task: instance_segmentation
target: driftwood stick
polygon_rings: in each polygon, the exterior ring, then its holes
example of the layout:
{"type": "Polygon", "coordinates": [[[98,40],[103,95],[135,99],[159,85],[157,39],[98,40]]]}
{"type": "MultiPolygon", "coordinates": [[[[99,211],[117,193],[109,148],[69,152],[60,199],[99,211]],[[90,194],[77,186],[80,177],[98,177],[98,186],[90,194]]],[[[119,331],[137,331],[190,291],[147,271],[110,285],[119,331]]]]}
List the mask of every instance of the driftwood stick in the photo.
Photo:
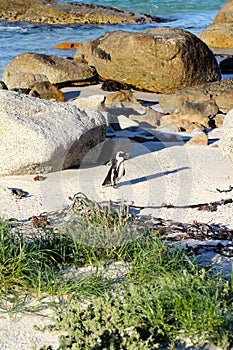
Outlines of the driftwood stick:
{"type": "Polygon", "coordinates": [[[227,199],[223,199],[221,200],[208,203],[203,203],[186,205],[182,206],[168,204],[164,204],[159,206],[147,206],[131,205],[127,205],[131,208],[140,209],[150,208],[151,209],[155,209],[168,208],[166,209],[173,208],[179,208],[183,209],[190,208],[197,208],[205,206],[216,206],[225,205],[231,203],[233,203],[233,199],[231,198],[227,199]]]}
{"type": "Polygon", "coordinates": [[[225,190],[221,190],[217,188],[216,189],[218,192],[223,193],[224,192],[225,193],[229,192],[233,190],[233,185],[232,187],[230,184],[229,189],[225,190]]]}

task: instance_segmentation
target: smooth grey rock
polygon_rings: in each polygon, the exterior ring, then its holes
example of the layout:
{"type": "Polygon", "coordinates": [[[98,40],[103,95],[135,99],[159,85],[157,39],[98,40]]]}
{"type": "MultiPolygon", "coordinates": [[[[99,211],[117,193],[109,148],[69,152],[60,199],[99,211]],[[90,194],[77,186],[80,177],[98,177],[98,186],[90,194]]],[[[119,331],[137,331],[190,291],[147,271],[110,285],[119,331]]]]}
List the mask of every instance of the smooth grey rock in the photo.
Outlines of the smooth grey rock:
{"type": "Polygon", "coordinates": [[[31,72],[20,71],[20,65],[17,67],[16,65],[16,69],[14,72],[10,71],[5,74],[3,72],[3,79],[8,87],[8,89],[19,89],[26,90],[31,88],[35,83],[44,82],[48,82],[48,78],[45,74],[37,73],[34,74],[32,70],[31,72]]]}
{"type": "Polygon", "coordinates": [[[96,70],[86,64],[79,64],[71,60],[53,55],[40,54],[38,53],[25,52],[15,57],[6,67],[3,73],[2,79],[9,89],[20,88],[29,88],[37,82],[48,81],[53,84],[60,84],[60,86],[74,84],[79,84],[83,85],[83,82],[93,81],[93,80],[96,75],[96,70]]]}
{"type": "Polygon", "coordinates": [[[117,117],[119,125],[121,129],[125,129],[133,127],[133,128],[137,128],[139,127],[139,123],[135,121],[134,121],[123,115],[120,115],[117,117]]]}
{"type": "Polygon", "coordinates": [[[1,132],[0,145],[0,175],[18,175],[53,172],[79,165],[87,152],[96,145],[102,142],[105,138],[105,120],[101,114],[94,110],[86,112],[78,110],[80,109],[67,103],[42,100],[26,95],[10,91],[0,90],[0,128],[1,132]]]}
{"type": "Polygon", "coordinates": [[[98,108],[104,100],[105,97],[102,95],[90,95],[92,96],[84,97],[79,97],[74,99],[69,102],[70,103],[75,106],[82,110],[88,108],[98,108]]]}

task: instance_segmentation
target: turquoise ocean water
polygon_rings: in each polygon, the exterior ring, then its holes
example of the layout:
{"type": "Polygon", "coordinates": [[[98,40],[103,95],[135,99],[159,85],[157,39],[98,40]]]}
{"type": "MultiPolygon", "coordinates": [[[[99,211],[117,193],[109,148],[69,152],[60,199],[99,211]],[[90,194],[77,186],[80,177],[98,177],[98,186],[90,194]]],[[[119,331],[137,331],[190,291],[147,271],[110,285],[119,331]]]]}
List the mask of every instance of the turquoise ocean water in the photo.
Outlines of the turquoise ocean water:
{"type": "MultiPolygon", "coordinates": [[[[61,26],[48,26],[34,25],[23,23],[0,22],[0,79],[7,64],[16,56],[24,52],[34,52],[50,54],[54,54],[62,57],[73,56],[74,52],[57,50],[52,47],[61,42],[81,42],[90,39],[94,39],[107,31],[119,30],[136,31],[146,29],[153,26],[162,25],[184,29],[196,34],[210,25],[213,19],[225,1],[223,0],[169,0],[157,1],[147,0],[138,2],[134,0],[108,0],[104,1],[96,0],[84,0],[82,1],[72,0],[73,3],[93,3],[106,6],[111,6],[129,10],[138,13],[144,13],[161,17],[167,18],[171,22],[149,25],[118,25],[96,26],[83,25],[61,26]]],[[[67,0],[58,0],[65,1],[70,2],[67,0]]]]}

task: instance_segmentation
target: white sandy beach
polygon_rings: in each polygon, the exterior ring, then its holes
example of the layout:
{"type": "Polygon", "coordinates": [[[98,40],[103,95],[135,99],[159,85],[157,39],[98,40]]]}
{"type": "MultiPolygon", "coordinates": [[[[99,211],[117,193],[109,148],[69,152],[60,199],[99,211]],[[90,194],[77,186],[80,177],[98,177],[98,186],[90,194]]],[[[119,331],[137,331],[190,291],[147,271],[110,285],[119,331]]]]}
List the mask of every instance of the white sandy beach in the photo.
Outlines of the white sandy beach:
{"type": "MultiPolygon", "coordinates": [[[[216,189],[227,190],[233,183],[233,166],[221,153],[217,146],[217,141],[221,136],[221,129],[216,129],[209,134],[210,145],[189,146],[183,142],[174,143],[170,142],[165,144],[157,142],[149,142],[143,143],[131,142],[130,157],[125,163],[126,174],[115,189],[111,187],[102,187],[102,183],[109,168],[105,165],[98,165],[89,167],[83,166],[78,169],[71,169],[49,174],[44,174],[45,179],[41,181],[34,181],[34,175],[2,177],[0,179],[0,215],[5,218],[15,218],[19,220],[26,220],[33,215],[39,215],[44,212],[53,212],[71,204],[69,198],[78,192],[82,192],[91,199],[100,202],[112,200],[145,207],[151,205],[159,206],[163,203],[175,205],[187,205],[217,201],[222,199],[231,198],[231,193],[220,193],[216,189]],[[10,192],[8,188],[19,188],[27,192],[28,196],[18,199],[10,192]]],[[[219,206],[215,212],[200,211],[196,209],[169,209],[165,208],[157,209],[142,209],[139,214],[192,223],[195,220],[201,222],[216,223],[233,227],[232,204],[219,206]]],[[[84,88],[64,88],[67,98],[76,96],[85,97],[95,94],[107,94],[97,86],[92,86],[84,88]]],[[[134,95],[139,99],[146,101],[158,101],[157,94],[138,93],[134,95]]],[[[182,139],[182,132],[178,136],[182,139]]]]}
{"type": "MultiPolygon", "coordinates": [[[[186,223],[191,223],[195,220],[199,222],[221,224],[233,228],[232,204],[218,206],[216,211],[210,212],[191,208],[187,209],[168,208],[152,209],[146,207],[151,205],[159,206],[163,203],[177,205],[185,205],[210,202],[231,198],[232,193],[220,193],[216,189],[227,190],[233,183],[233,166],[223,156],[217,146],[217,141],[221,136],[221,130],[215,130],[209,134],[210,146],[189,146],[184,142],[163,144],[156,142],[139,143],[131,142],[130,158],[125,162],[126,173],[116,188],[101,186],[109,168],[105,165],[99,165],[88,167],[82,166],[78,169],[71,169],[42,175],[46,178],[42,181],[34,181],[35,175],[0,177],[0,216],[4,218],[15,218],[19,220],[26,220],[32,216],[46,212],[50,213],[62,209],[71,204],[69,198],[78,192],[82,192],[90,199],[100,202],[112,200],[145,207],[137,214],[154,216],[186,223]],[[11,193],[10,188],[18,188],[29,193],[26,197],[19,199],[11,193]]],[[[38,346],[53,344],[56,348],[58,345],[57,334],[50,334],[36,331],[32,328],[34,324],[45,324],[49,320],[35,316],[17,315],[18,319],[12,323],[8,315],[0,316],[0,350],[15,350],[16,341],[18,350],[28,350],[32,344],[38,346]]],[[[65,89],[69,99],[78,95],[83,97],[95,93],[100,93],[93,87],[78,89],[65,89]]],[[[152,94],[137,94],[137,97],[149,101],[157,101],[157,97],[152,94]]]]}
{"type": "MultiPolygon", "coordinates": [[[[143,145],[133,144],[131,151],[131,157],[126,163],[126,174],[116,189],[109,187],[104,188],[100,185],[107,171],[106,165],[89,168],[67,170],[57,173],[47,174],[45,180],[40,182],[33,180],[33,176],[26,176],[4,177],[0,179],[1,192],[0,201],[1,215],[7,218],[12,217],[19,219],[26,219],[33,215],[38,215],[45,211],[49,212],[60,209],[71,203],[68,197],[80,191],[84,193],[90,198],[97,201],[116,200],[121,201],[123,198],[126,202],[142,205],[159,205],[164,202],[179,205],[210,202],[231,197],[231,193],[219,193],[215,188],[228,189],[233,182],[233,167],[221,154],[218,148],[209,146],[172,146],[152,152],[148,151],[143,145]],[[8,187],[14,187],[21,188],[29,193],[28,197],[17,199],[11,194],[4,190],[8,187]]],[[[33,345],[39,346],[52,344],[56,349],[58,345],[58,333],[38,332],[32,327],[36,324],[45,325],[50,320],[41,316],[17,315],[17,319],[12,321],[8,315],[0,315],[0,350],[15,350],[16,341],[18,350],[27,350],[33,345]]],[[[194,209],[144,209],[139,213],[184,222],[193,222],[193,221],[222,224],[233,228],[232,203],[218,207],[217,211],[211,212],[194,209]]]]}
{"type": "MultiPolygon", "coordinates": [[[[1,216],[5,218],[15,218],[23,221],[34,215],[39,215],[44,212],[52,212],[63,208],[72,202],[68,199],[78,192],[83,192],[88,198],[100,202],[112,200],[145,207],[151,205],[159,206],[163,203],[177,205],[184,205],[211,202],[232,197],[230,193],[220,193],[216,189],[228,189],[233,182],[233,167],[222,155],[218,149],[210,146],[199,146],[171,145],[161,150],[151,151],[142,144],[131,144],[131,155],[125,166],[126,174],[119,183],[116,189],[111,187],[101,187],[109,167],[102,165],[85,168],[64,170],[56,173],[46,174],[44,181],[34,181],[34,175],[4,177],[0,178],[0,189],[1,193],[0,200],[1,216]],[[27,192],[29,196],[19,199],[10,193],[9,188],[19,188],[27,192]]],[[[144,209],[139,213],[184,222],[192,222],[192,221],[220,223],[228,226],[233,227],[232,208],[231,204],[219,206],[216,212],[199,211],[195,209],[144,209]]]]}

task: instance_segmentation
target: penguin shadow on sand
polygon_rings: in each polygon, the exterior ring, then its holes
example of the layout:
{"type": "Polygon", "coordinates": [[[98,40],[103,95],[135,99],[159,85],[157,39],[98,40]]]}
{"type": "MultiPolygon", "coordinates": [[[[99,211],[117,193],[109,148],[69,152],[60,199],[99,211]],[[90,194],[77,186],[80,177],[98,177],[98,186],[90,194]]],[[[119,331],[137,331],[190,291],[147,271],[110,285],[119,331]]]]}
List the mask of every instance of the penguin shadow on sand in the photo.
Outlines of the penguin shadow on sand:
{"type": "Polygon", "coordinates": [[[122,187],[129,184],[133,185],[152,180],[160,177],[165,176],[176,173],[182,171],[190,169],[190,167],[179,167],[181,168],[174,169],[169,171],[161,172],[153,174],[146,176],[145,175],[141,177],[126,181],[122,181],[117,184],[117,188],[122,187]]]}

